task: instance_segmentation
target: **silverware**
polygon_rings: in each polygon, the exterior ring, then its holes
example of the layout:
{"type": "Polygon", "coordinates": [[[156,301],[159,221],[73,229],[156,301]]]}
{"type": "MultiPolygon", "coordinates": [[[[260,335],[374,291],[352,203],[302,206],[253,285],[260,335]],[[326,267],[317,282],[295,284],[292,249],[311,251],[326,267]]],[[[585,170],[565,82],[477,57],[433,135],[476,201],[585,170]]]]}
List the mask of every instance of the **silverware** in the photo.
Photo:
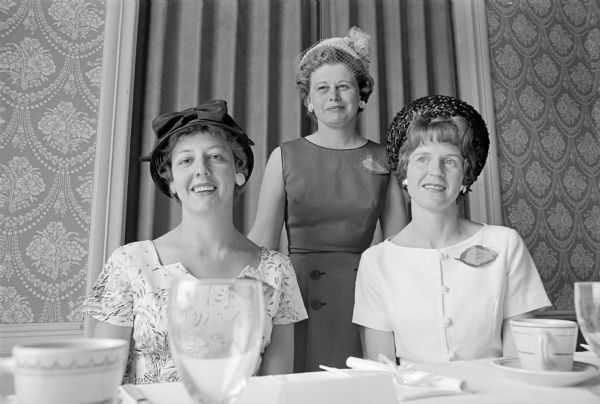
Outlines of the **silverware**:
{"type": "Polygon", "coordinates": [[[132,398],[134,399],[136,403],[145,404],[152,404],[151,402],[145,395],[136,385],[132,384],[125,384],[121,386],[124,391],[132,398]]]}

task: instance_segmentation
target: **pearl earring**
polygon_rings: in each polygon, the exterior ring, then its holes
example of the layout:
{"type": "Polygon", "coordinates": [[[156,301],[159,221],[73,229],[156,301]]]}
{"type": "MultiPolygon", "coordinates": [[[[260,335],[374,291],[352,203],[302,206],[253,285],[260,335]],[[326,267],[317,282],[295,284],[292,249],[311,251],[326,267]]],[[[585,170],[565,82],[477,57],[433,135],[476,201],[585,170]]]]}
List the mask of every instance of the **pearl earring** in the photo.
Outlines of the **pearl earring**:
{"type": "Polygon", "coordinates": [[[358,107],[361,109],[366,109],[366,102],[364,100],[360,100],[358,103],[358,107]]]}
{"type": "Polygon", "coordinates": [[[461,194],[465,194],[467,191],[467,187],[465,185],[461,185],[460,192],[461,194]]]}
{"type": "Polygon", "coordinates": [[[406,190],[408,183],[408,182],[406,178],[402,181],[402,185],[406,190]]]}
{"type": "Polygon", "coordinates": [[[310,102],[307,106],[308,113],[309,112],[311,112],[312,113],[314,109],[313,105],[310,102]]]}

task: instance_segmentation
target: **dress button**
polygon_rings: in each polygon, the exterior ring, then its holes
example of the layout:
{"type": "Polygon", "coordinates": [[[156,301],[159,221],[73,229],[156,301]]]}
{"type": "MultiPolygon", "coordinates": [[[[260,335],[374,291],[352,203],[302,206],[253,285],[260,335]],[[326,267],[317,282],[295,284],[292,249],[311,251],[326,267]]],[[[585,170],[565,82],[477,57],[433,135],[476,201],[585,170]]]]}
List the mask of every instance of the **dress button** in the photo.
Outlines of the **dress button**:
{"type": "Polygon", "coordinates": [[[323,306],[328,304],[317,299],[313,299],[310,303],[310,307],[314,310],[318,310],[323,306]]]}
{"type": "Polygon", "coordinates": [[[314,270],[310,272],[310,275],[311,279],[315,280],[319,279],[322,275],[325,275],[325,272],[322,272],[318,270],[314,270]]]}
{"type": "Polygon", "coordinates": [[[442,260],[442,261],[447,259],[448,257],[446,253],[445,252],[441,252],[440,255],[440,260],[442,260]]]}
{"type": "Polygon", "coordinates": [[[452,319],[448,317],[446,317],[443,319],[443,323],[444,327],[450,327],[453,323],[452,319]]]}
{"type": "Polygon", "coordinates": [[[442,287],[441,285],[441,293],[443,294],[447,294],[449,292],[449,288],[447,286],[443,285],[442,287]]]}

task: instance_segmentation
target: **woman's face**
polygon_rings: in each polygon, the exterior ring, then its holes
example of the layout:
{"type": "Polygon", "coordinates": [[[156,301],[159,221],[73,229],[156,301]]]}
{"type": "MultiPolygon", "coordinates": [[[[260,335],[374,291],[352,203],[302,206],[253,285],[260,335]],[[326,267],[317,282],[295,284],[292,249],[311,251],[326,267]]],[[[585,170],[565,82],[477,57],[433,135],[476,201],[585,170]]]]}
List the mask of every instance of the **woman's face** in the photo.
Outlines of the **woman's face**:
{"type": "Polygon", "coordinates": [[[310,85],[310,90],[308,98],[314,109],[314,113],[319,123],[324,124],[330,127],[341,127],[353,123],[356,118],[358,111],[358,103],[360,100],[360,93],[358,84],[354,73],[343,63],[326,64],[318,68],[311,74],[310,85]]]}
{"type": "Polygon", "coordinates": [[[426,142],[415,149],[409,156],[406,174],[408,191],[411,198],[411,203],[430,209],[437,210],[456,204],[456,200],[460,192],[464,177],[464,161],[457,146],[449,143],[426,142]]]}
{"type": "Polygon", "coordinates": [[[235,172],[235,163],[233,153],[227,141],[221,137],[208,133],[198,133],[190,135],[182,136],[177,142],[171,154],[171,162],[172,180],[170,184],[171,191],[176,194],[184,206],[192,210],[200,210],[215,206],[221,206],[226,203],[232,202],[235,185],[244,185],[245,179],[244,174],[235,172]]]}

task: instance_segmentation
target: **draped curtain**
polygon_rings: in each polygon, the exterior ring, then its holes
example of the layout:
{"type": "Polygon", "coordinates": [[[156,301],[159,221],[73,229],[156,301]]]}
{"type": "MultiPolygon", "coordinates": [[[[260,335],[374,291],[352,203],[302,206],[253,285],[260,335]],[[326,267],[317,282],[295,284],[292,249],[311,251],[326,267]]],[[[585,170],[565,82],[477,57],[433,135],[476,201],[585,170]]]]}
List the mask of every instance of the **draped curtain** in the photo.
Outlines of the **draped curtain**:
{"type": "Polygon", "coordinates": [[[213,98],[224,98],[228,103],[231,114],[255,142],[255,170],[235,206],[235,223],[241,231],[247,232],[253,224],[260,185],[265,165],[271,151],[282,142],[310,134],[316,127],[307,116],[295,87],[294,72],[298,54],[320,38],[345,35],[351,26],[358,26],[371,36],[371,70],[377,86],[359,120],[359,133],[375,141],[382,143],[389,123],[400,108],[412,99],[429,94],[456,95],[456,81],[450,0],[143,0],[140,4],[139,35],[136,64],[129,184],[125,242],[154,238],[173,228],[179,221],[179,207],[156,189],[150,177],[147,163],[140,163],[139,157],[150,152],[154,139],[150,121],[160,113],[183,109],[213,98]]]}

